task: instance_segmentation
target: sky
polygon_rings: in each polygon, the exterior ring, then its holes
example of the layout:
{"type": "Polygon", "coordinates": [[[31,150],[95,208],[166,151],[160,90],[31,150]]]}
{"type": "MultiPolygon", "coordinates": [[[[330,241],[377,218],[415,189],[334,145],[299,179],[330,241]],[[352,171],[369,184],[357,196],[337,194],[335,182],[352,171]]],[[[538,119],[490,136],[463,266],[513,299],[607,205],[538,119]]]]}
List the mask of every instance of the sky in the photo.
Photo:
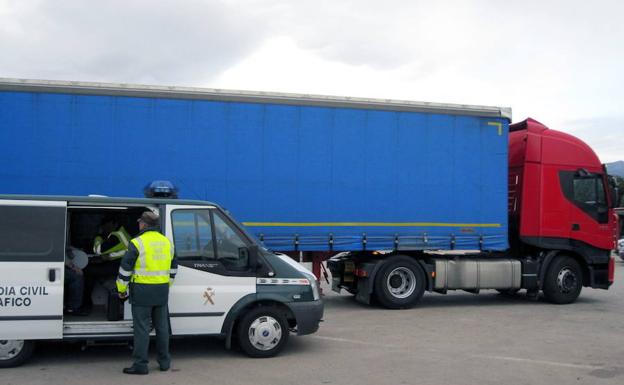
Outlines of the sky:
{"type": "Polygon", "coordinates": [[[362,97],[512,107],[514,123],[530,116],[552,128],[574,134],[594,148],[604,163],[624,159],[624,2],[613,0],[521,0],[424,1],[312,0],[180,0],[168,1],[0,0],[0,77],[135,83],[362,97]]]}

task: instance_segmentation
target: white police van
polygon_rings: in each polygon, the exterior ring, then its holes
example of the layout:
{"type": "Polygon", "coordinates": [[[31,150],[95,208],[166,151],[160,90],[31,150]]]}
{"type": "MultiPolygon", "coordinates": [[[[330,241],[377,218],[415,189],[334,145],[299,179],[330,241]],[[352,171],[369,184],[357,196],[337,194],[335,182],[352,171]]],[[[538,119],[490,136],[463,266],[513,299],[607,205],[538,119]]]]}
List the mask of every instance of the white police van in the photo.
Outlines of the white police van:
{"type": "Polygon", "coordinates": [[[85,294],[94,302],[89,315],[64,315],[64,297],[68,296],[65,270],[66,258],[72,255],[76,266],[85,267],[84,274],[88,273],[90,264],[107,264],[93,255],[93,239],[103,218],[113,218],[133,236],[138,233],[137,218],[146,210],[159,211],[163,233],[172,241],[179,266],[177,277],[170,291],[169,302],[171,336],[209,335],[223,337],[229,349],[232,340],[236,340],[244,352],[253,357],[268,357],[277,354],[287,342],[290,330],[300,335],[315,333],[323,314],[323,306],[316,281],[310,272],[286,256],[273,253],[265,249],[219,206],[208,202],[152,198],[127,198],[0,195],[0,367],[18,366],[32,355],[36,340],[89,340],[130,339],[133,334],[129,304],[113,300],[112,283],[116,274],[96,277],[93,291],[85,294]],[[110,293],[110,296],[98,299],[98,293],[110,293]]]}

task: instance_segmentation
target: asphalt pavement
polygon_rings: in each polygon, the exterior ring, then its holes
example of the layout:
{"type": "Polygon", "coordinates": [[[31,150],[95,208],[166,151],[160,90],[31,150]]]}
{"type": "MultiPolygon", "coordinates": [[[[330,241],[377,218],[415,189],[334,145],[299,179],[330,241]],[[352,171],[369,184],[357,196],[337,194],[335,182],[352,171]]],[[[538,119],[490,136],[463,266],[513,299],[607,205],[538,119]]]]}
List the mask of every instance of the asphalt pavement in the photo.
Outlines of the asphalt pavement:
{"type": "Polygon", "coordinates": [[[478,295],[462,292],[445,295],[427,293],[418,306],[408,310],[389,310],[357,304],[349,294],[335,295],[325,285],[326,317],[318,333],[303,337],[292,336],[289,344],[279,357],[267,359],[250,359],[237,350],[227,351],[220,340],[208,338],[175,339],[172,343],[173,371],[160,373],[154,360],[150,363],[152,371],[148,378],[124,375],[120,370],[131,362],[131,352],[124,346],[95,346],[82,350],[80,344],[56,343],[40,344],[33,358],[21,368],[0,369],[0,385],[60,384],[67,385],[134,384],[139,383],[160,384],[209,385],[252,384],[257,385],[306,384],[444,384],[623,384],[624,378],[624,263],[618,259],[615,284],[607,291],[584,288],[578,301],[570,305],[552,305],[541,299],[531,302],[522,293],[510,298],[489,290],[478,295]]]}

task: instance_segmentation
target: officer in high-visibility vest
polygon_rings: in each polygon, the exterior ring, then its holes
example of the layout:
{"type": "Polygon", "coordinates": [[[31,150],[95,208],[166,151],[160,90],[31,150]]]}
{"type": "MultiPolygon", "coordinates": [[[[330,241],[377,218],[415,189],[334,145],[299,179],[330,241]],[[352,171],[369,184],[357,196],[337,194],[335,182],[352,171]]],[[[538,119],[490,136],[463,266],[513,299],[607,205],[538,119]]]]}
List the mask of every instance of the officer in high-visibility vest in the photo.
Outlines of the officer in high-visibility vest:
{"type": "Polygon", "coordinates": [[[97,235],[94,240],[93,254],[102,256],[104,260],[113,260],[120,259],[125,253],[129,246],[129,243],[132,237],[130,235],[122,225],[117,228],[117,223],[113,220],[107,220],[102,226],[102,230],[103,234],[107,234],[106,238],[102,237],[102,235],[97,235]]]}
{"type": "Polygon", "coordinates": [[[122,370],[127,374],[148,374],[148,356],[150,325],[155,327],[159,367],[162,372],[170,369],[168,311],[167,307],[169,288],[175,278],[177,270],[177,263],[173,256],[173,249],[169,240],[159,232],[159,216],[151,211],[145,211],[138,221],[140,232],[138,236],[131,240],[128,250],[122,259],[116,284],[120,299],[126,299],[129,295],[132,308],[134,335],[133,365],[122,370]]]}
{"type": "Polygon", "coordinates": [[[120,226],[118,218],[112,216],[104,218],[100,226],[100,232],[95,238],[93,242],[93,253],[100,258],[92,258],[84,271],[84,303],[85,310],[89,310],[92,306],[92,294],[96,282],[106,280],[118,273],[121,259],[128,249],[130,241],[132,238],[123,226],[120,226]]]}

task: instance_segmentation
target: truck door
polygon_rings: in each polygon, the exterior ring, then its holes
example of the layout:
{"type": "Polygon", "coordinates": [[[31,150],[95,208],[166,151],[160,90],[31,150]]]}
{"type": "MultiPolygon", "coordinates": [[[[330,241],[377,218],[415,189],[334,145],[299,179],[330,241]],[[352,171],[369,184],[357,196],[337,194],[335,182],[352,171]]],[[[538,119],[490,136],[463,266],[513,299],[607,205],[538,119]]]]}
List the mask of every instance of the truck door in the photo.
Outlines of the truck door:
{"type": "Polygon", "coordinates": [[[600,174],[593,174],[581,175],[577,172],[571,171],[561,171],[560,174],[563,191],[566,197],[575,207],[570,214],[570,238],[579,240],[602,249],[611,249],[613,244],[612,223],[613,219],[609,211],[604,180],[604,176],[600,174]]]}
{"type": "Polygon", "coordinates": [[[191,334],[219,334],[227,313],[235,303],[245,296],[256,292],[256,282],[255,273],[248,265],[248,251],[249,241],[216,207],[200,206],[166,205],[166,234],[173,244],[178,263],[178,270],[175,282],[170,291],[169,309],[172,333],[176,335],[191,334]]]}
{"type": "Polygon", "coordinates": [[[0,200],[0,340],[29,339],[54,339],[62,337],[63,291],[66,215],[66,202],[50,201],[0,200]]]}

